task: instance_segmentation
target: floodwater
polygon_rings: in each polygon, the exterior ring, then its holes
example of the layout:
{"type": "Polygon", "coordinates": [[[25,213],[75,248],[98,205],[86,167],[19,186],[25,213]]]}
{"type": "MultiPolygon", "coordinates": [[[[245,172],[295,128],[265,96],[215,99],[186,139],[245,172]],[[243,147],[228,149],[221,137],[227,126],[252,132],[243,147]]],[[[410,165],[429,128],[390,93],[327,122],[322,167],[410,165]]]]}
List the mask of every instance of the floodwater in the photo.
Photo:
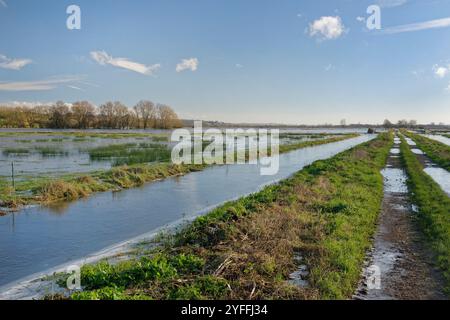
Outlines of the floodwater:
{"type": "Polygon", "coordinates": [[[446,170],[442,168],[438,167],[427,167],[423,170],[430,176],[431,176],[434,181],[439,184],[439,185],[447,194],[450,198],[450,173],[446,170]]]}
{"type": "Polygon", "coordinates": [[[184,176],[172,178],[119,192],[106,192],[96,194],[84,200],[47,207],[35,207],[25,209],[18,213],[0,217],[0,285],[14,282],[22,278],[81,258],[113,245],[166,226],[191,219],[196,216],[207,212],[212,208],[222,203],[257,191],[265,185],[284,179],[314,161],[328,158],[359,144],[373,139],[376,135],[363,135],[358,137],[338,142],[297,150],[280,155],[280,170],[275,176],[261,176],[259,165],[236,165],[214,166],[200,172],[191,173],[184,176]]]}
{"type": "MultiPolygon", "coordinates": [[[[114,159],[108,158],[91,161],[88,150],[100,147],[122,144],[137,144],[156,143],[172,146],[176,143],[155,141],[153,134],[163,134],[169,138],[170,131],[153,130],[149,131],[105,131],[91,130],[83,131],[83,136],[78,135],[80,131],[45,131],[27,132],[17,131],[17,135],[0,136],[0,177],[10,177],[12,173],[11,163],[14,163],[14,172],[17,180],[45,174],[52,177],[69,173],[85,173],[100,170],[110,169],[114,159]],[[114,134],[121,134],[120,138],[110,138],[114,134]],[[45,154],[41,150],[50,150],[50,154],[45,154]],[[136,136],[130,135],[134,133],[140,135],[136,136]],[[100,135],[95,136],[95,134],[104,134],[104,136],[100,135]],[[125,134],[130,134],[129,138],[125,134]]],[[[279,140],[281,144],[286,144],[325,139],[336,136],[332,134],[317,135],[301,132],[282,132],[291,135],[279,140]]],[[[0,130],[0,132],[12,132],[8,130],[0,130]]]]}
{"type": "Polygon", "coordinates": [[[118,139],[93,137],[82,137],[52,134],[51,135],[41,134],[29,134],[25,135],[9,136],[0,137],[0,176],[9,177],[11,174],[11,164],[13,161],[15,174],[19,179],[44,174],[54,176],[66,173],[82,173],[111,168],[111,160],[91,161],[87,150],[94,148],[120,144],[155,143],[150,136],[146,137],[127,137],[118,139]],[[48,155],[42,154],[41,150],[47,150],[55,153],[48,155]]]}
{"type": "Polygon", "coordinates": [[[438,141],[447,145],[450,146],[450,138],[444,137],[446,136],[438,135],[425,134],[422,136],[424,136],[431,139],[438,141]]]}

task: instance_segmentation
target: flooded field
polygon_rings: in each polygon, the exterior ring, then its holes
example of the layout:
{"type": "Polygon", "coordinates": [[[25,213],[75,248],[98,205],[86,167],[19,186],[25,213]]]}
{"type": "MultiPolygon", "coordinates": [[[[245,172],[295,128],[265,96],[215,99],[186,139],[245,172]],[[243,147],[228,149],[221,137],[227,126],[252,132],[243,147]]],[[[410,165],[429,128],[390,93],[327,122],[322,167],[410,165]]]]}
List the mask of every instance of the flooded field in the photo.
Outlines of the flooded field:
{"type": "Polygon", "coordinates": [[[32,134],[9,136],[0,136],[0,176],[9,177],[11,174],[11,163],[14,163],[14,167],[16,176],[31,176],[41,174],[48,174],[52,176],[65,173],[79,173],[111,168],[112,162],[111,158],[99,158],[93,159],[90,154],[90,151],[103,147],[120,145],[137,146],[144,144],[163,144],[162,140],[168,140],[168,138],[163,136],[143,136],[123,135],[115,137],[110,134],[100,135],[84,135],[80,136],[74,135],[44,134],[32,134]]]}
{"type": "MultiPolygon", "coordinates": [[[[11,130],[1,129],[0,134],[0,177],[9,178],[13,172],[10,164],[14,163],[14,174],[19,179],[39,175],[55,176],[68,173],[83,173],[108,169],[115,165],[128,164],[120,160],[120,153],[116,157],[114,153],[120,147],[126,148],[122,154],[129,155],[134,149],[148,149],[146,154],[139,153],[139,163],[167,161],[168,154],[164,149],[174,144],[169,142],[171,131],[157,130],[150,130],[145,132],[137,130],[131,130],[126,133],[117,130],[105,131],[96,130],[76,131],[35,131],[11,130]],[[156,149],[154,156],[149,149],[156,149]]],[[[296,130],[292,131],[280,131],[280,143],[285,144],[326,139],[348,131],[346,130],[333,130],[329,133],[319,130],[296,130]]]]}
{"type": "Polygon", "coordinates": [[[449,146],[450,146],[450,138],[447,137],[443,135],[433,134],[426,134],[422,136],[424,136],[428,138],[432,139],[445,144],[449,146]]]}
{"type": "Polygon", "coordinates": [[[0,217],[0,285],[4,285],[34,273],[43,271],[93,253],[111,245],[157,230],[165,226],[177,224],[201,214],[226,201],[257,191],[263,186],[287,177],[305,166],[319,159],[325,159],[366,141],[373,139],[376,135],[363,135],[358,137],[342,141],[298,150],[280,155],[280,170],[276,176],[260,176],[258,166],[240,165],[218,166],[184,176],[170,179],[119,192],[106,192],[97,194],[87,199],[74,202],[66,202],[46,207],[34,207],[25,209],[18,213],[0,217]]]}

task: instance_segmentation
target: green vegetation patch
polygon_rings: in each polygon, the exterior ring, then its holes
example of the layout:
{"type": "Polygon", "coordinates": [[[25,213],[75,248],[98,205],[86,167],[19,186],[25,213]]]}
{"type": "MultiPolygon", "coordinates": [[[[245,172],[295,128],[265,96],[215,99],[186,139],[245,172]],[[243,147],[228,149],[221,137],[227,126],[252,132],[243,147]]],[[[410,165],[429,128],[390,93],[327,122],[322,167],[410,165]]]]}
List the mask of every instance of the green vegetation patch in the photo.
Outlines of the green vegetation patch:
{"type": "Polygon", "coordinates": [[[30,151],[29,149],[21,148],[6,148],[2,150],[3,155],[7,156],[12,155],[27,155],[31,152],[30,151]]]}
{"type": "Polygon", "coordinates": [[[401,150],[402,158],[408,174],[408,185],[410,189],[413,203],[417,205],[419,209],[418,218],[419,224],[429,243],[436,255],[438,264],[444,274],[446,281],[446,293],[450,295],[450,199],[447,195],[435,181],[423,171],[423,167],[415,155],[411,151],[404,138],[402,136],[401,150]]]}
{"type": "Polygon", "coordinates": [[[406,131],[402,131],[403,134],[414,140],[419,148],[426,153],[427,156],[437,164],[448,171],[450,171],[450,146],[447,145],[438,141],[433,140],[423,136],[406,131]]]}
{"type": "Polygon", "coordinates": [[[95,161],[108,160],[112,160],[113,166],[128,165],[153,162],[157,161],[160,162],[167,162],[170,160],[171,150],[165,145],[154,143],[129,143],[127,144],[117,144],[99,147],[88,150],[89,155],[91,160],[95,161]]]}

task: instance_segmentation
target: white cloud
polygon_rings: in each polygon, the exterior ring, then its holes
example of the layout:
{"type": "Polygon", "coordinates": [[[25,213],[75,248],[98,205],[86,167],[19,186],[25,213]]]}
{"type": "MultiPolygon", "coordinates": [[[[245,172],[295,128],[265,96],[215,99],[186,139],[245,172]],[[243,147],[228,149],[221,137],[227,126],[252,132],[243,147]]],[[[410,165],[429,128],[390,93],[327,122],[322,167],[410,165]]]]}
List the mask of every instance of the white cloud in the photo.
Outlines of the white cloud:
{"type": "Polygon", "coordinates": [[[131,61],[126,58],[114,58],[106,53],[105,51],[90,51],[91,58],[97,62],[101,65],[105,65],[108,64],[112,65],[116,67],[122,68],[146,75],[153,75],[155,71],[156,71],[160,68],[160,64],[156,64],[148,66],[143,64],[131,61]]]}
{"type": "Polygon", "coordinates": [[[6,8],[7,6],[7,4],[5,0],[0,0],[0,6],[2,6],[6,8]]]}
{"type": "Polygon", "coordinates": [[[441,65],[435,64],[433,67],[433,71],[436,77],[437,76],[439,78],[443,78],[450,74],[450,64],[445,65],[441,65]]]}
{"type": "Polygon", "coordinates": [[[199,63],[198,59],[196,58],[191,58],[187,59],[182,59],[182,61],[176,65],[176,72],[181,72],[187,70],[196,71],[198,67],[199,63]]]}
{"type": "Polygon", "coordinates": [[[238,63],[234,65],[236,66],[235,67],[239,69],[243,68],[243,65],[238,63]]]}
{"type": "Polygon", "coordinates": [[[407,0],[378,0],[377,3],[380,7],[387,8],[395,7],[404,5],[405,4],[409,1],[407,0]]]}
{"type": "Polygon", "coordinates": [[[19,70],[25,66],[33,62],[29,59],[11,59],[4,55],[0,55],[0,68],[8,69],[13,70],[19,70]]]}
{"type": "Polygon", "coordinates": [[[449,18],[445,18],[441,19],[431,20],[423,22],[403,25],[386,28],[383,32],[389,34],[393,34],[407,32],[411,32],[425,30],[429,29],[442,28],[449,27],[450,25],[450,16],[449,18]]]}
{"type": "Polygon", "coordinates": [[[9,101],[5,102],[1,102],[0,104],[3,106],[10,107],[23,106],[31,108],[38,106],[50,106],[55,103],[51,102],[31,101],[9,101]]]}
{"type": "Polygon", "coordinates": [[[345,31],[345,29],[341,19],[339,16],[331,17],[333,16],[324,16],[310,24],[309,29],[309,33],[311,37],[316,36],[323,40],[327,40],[336,39],[340,37],[345,31]]]}
{"type": "Polygon", "coordinates": [[[57,87],[62,84],[66,84],[75,82],[81,79],[80,77],[76,76],[68,76],[70,77],[53,78],[45,80],[31,81],[9,82],[0,82],[0,91],[39,91],[55,89],[57,87]]]}
{"type": "Polygon", "coordinates": [[[447,69],[447,67],[439,66],[435,65],[437,66],[434,66],[434,71],[435,75],[439,78],[444,78],[450,71],[450,65],[447,69]]]}

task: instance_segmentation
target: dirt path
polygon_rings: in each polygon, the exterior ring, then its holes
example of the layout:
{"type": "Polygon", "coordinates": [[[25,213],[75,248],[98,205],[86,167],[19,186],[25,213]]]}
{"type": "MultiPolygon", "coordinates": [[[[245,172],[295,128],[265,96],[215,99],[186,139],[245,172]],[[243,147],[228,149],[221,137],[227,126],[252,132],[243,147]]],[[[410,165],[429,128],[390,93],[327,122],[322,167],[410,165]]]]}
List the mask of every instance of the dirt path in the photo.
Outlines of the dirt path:
{"type": "Polygon", "coordinates": [[[366,267],[363,272],[363,277],[354,298],[367,300],[386,299],[446,299],[441,284],[444,283],[438,270],[432,264],[432,255],[423,245],[424,240],[414,221],[414,206],[410,203],[406,182],[407,178],[402,166],[399,155],[399,140],[396,138],[396,143],[389,156],[386,168],[382,171],[384,178],[384,198],[382,204],[382,210],[380,214],[378,228],[374,237],[374,246],[369,254],[366,267]]]}

